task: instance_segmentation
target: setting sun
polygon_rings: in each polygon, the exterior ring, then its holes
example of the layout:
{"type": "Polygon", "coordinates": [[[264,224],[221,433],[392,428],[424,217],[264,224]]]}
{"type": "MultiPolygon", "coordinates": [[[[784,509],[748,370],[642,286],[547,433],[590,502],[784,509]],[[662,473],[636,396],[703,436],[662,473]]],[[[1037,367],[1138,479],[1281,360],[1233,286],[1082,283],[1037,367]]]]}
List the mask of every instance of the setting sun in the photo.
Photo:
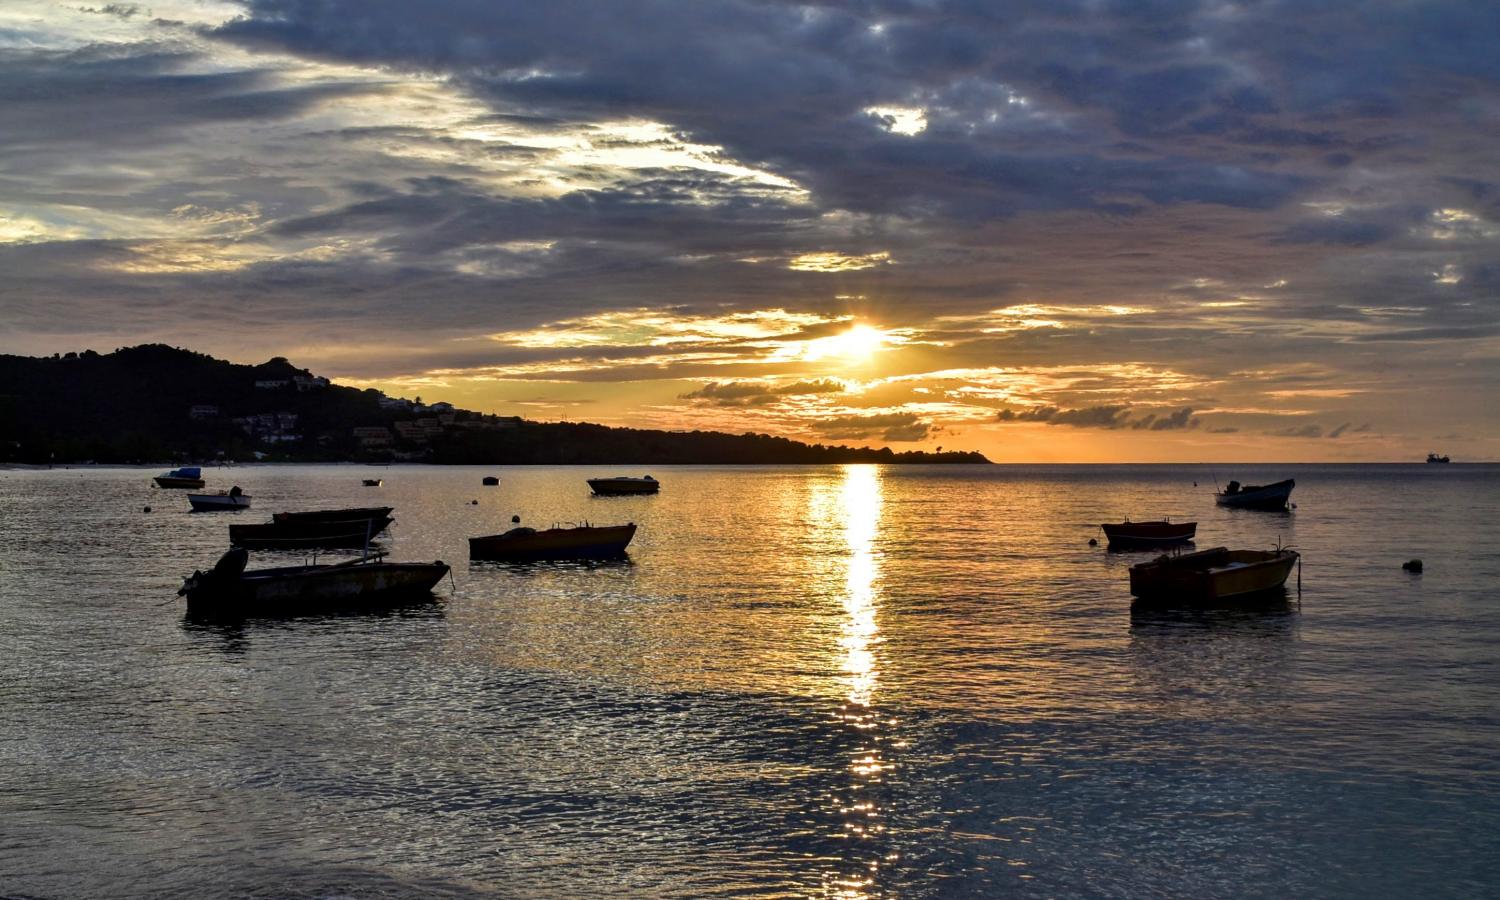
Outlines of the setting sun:
{"type": "Polygon", "coordinates": [[[803,360],[812,361],[832,358],[854,363],[865,363],[870,361],[876,353],[882,350],[889,341],[889,335],[876,327],[861,323],[840,334],[809,340],[796,349],[795,356],[803,360]]]}

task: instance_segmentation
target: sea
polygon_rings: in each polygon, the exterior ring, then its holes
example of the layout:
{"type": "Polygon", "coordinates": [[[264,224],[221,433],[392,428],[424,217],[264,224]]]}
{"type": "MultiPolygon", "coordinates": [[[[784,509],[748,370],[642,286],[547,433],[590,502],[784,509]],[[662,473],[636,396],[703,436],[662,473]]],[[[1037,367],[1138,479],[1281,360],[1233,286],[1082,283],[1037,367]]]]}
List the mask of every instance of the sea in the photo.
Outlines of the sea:
{"type": "MultiPolygon", "coordinates": [[[[244,488],[252,509],[191,514],[184,492],[153,488],[150,469],[0,470],[0,895],[9,898],[804,897],[1496,897],[1500,881],[1500,465],[1250,465],[675,467],[481,467],[267,465],[204,469],[211,489],[244,488]],[[395,523],[378,544],[395,559],[451,563],[432,599],[377,613],[206,622],[189,617],[175,589],[226,550],[228,523],[267,521],[274,511],[393,505],[395,523]],[[1107,551],[1098,524],[1128,518],[1198,522],[1197,548],[1296,548],[1303,561],[1281,594],[1210,608],[1132,606],[1127,569],[1154,554],[1107,551]],[[513,514],[526,525],[637,523],[627,560],[590,563],[469,563],[465,538],[508,530],[513,514]],[[1231,478],[1250,484],[1295,477],[1294,510],[1274,513],[1216,508],[1212,492],[1231,478]],[[655,497],[592,497],[586,477],[652,474],[663,486],[655,497]]],[[[300,562],[307,553],[254,553],[251,568],[300,562]]]]}

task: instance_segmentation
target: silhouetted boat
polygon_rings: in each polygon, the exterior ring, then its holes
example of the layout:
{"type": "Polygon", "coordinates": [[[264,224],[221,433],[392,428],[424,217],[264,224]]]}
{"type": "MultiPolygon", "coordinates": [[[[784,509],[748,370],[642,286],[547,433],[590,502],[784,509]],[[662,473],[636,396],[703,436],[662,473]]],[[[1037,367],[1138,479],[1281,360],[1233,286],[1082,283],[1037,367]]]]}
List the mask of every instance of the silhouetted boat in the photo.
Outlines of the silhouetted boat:
{"type": "Polygon", "coordinates": [[[201,469],[197,467],[182,467],[154,477],[155,483],[162,488],[202,489],[206,483],[201,476],[201,469]]]}
{"type": "Polygon", "coordinates": [[[1446,464],[1451,462],[1450,458],[1446,455],[1440,456],[1435,453],[1429,453],[1427,457],[1426,462],[1430,464],[1446,464]]]}
{"type": "Polygon", "coordinates": [[[1299,559],[1299,554],[1289,549],[1266,551],[1217,548],[1175,556],[1163,555],[1152,561],[1138,564],[1130,568],[1130,593],[1142,600],[1180,600],[1207,601],[1257,594],[1282,587],[1299,559]]]}
{"type": "Polygon", "coordinates": [[[470,560],[508,560],[596,558],[622,555],[635,534],[637,526],[633,523],[616,526],[593,526],[586,524],[579,526],[538,530],[520,526],[501,534],[469,539],[470,560]]]}
{"type": "Polygon", "coordinates": [[[383,479],[363,479],[363,485],[367,487],[380,487],[383,483],[383,479]]]}
{"type": "Polygon", "coordinates": [[[594,493],[601,495],[617,495],[654,494],[659,491],[660,485],[658,481],[651,476],[647,475],[639,478],[626,476],[588,479],[588,483],[594,493]]]}
{"type": "Polygon", "coordinates": [[[1197,522],[1173,523],[1165,521],[1127,522],[1101,525],[1111,547],[1150,546],[1189,542],[1194,538],[1197,522]]]}
{"type": "Polygon", "coordinates": [[[189,494],[188,499],[193,511],[199,512],[237,510],[249,508],[251,504],[251,497],[243,492],[238,486],[234,486],[227,492],[221,492],[213,494],[189,494]]]}
{"type": "Polygon", "coordinates": [[[1265,510],[1278,510],[1287,508],[1289,496],[1295,485],[1295,479],[1289,479],[1275,483],[1259,486],[1241,486],[1238,481],[1230,481],[1224,491],[1216,494],[1216,501],[1219,505],[1228,507],[1265,510]]]}
{"type": "Polygon", "coordinates": [[[485,486],[498,486],[500,482],[499,478],[495,476],[484,476],[481,483],[485,486]]]}
{"type": "Polygon", "coordinates": [[[279,523],[299,523],[315,521],[367,519],[377,519],[388,516],[394,511],[392,506],[352,508],[275,513],[272,520],[279,523]]]}
{"type": "Polygon", "coordinates": [[[293,614],[401,600],[428,593],[450,569],[440,561],[429,563],[386,563],[378,555],[335,564],[307,565],[245,571],[249,553],[243,549],[231,549],[207,572],[197,571],[186,579],[178,594],[186,597],[190,613],[293,614]]]}
{"type": "Polygon", "coordinates": [[[315,511],[303,513],[277,513],[271,523],[234,525],[229,526],[230,542],[232,546],[253,549],[360,548],[388,527],[393,520],[389,515],[390,507],[364,509],[315,511]]]}

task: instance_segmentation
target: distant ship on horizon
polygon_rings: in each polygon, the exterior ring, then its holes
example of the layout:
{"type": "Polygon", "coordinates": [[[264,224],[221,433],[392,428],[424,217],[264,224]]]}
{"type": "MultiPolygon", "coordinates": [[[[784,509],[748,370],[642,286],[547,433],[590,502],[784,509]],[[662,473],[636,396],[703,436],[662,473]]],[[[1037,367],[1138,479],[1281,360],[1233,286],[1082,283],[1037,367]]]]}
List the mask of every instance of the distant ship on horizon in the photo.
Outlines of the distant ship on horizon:
{"type": "Polygon", "coordinates": [[[1446,464],[1451,462],[1450,458],[1445,455],[1440,456],[1436,453],[1429,453],[1427,457],[1426,462],[1430,464],[1446,464]]]}

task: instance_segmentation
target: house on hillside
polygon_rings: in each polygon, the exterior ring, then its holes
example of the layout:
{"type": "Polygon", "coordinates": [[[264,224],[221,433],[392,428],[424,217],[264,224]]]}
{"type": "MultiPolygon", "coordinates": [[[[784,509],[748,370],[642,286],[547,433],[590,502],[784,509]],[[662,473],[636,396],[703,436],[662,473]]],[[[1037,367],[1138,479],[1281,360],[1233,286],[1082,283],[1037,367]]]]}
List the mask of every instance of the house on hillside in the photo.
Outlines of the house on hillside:
{"type": "Polygon", "coordinates": [[[263,379],[254,381],[255,388],[265,390],[274,390],[286,388],[291,384],[291,381],[286,379],[263,379]]]}
{"type": "Polygon", "coordinates": [[[352,428],[353,437],[365,448],[380,447],[388,447],[392,444],[393,440],[390,430],[382,426],[364,426],[352,428]]]}
{"type": "Polygon", "coordinates": [[[189,418],[198,421],[212,420],[218,417],[220,412],[216,405],[208,404],[196,404],[189,407],[188,414],[189,418]]]}
{"type": "Polygon", "coordinates": [[[330,383],[328,378],[320,376],[300,375],[294,375],[292,381],[298,391],[302,392],[327,388],[330,383]]]}

